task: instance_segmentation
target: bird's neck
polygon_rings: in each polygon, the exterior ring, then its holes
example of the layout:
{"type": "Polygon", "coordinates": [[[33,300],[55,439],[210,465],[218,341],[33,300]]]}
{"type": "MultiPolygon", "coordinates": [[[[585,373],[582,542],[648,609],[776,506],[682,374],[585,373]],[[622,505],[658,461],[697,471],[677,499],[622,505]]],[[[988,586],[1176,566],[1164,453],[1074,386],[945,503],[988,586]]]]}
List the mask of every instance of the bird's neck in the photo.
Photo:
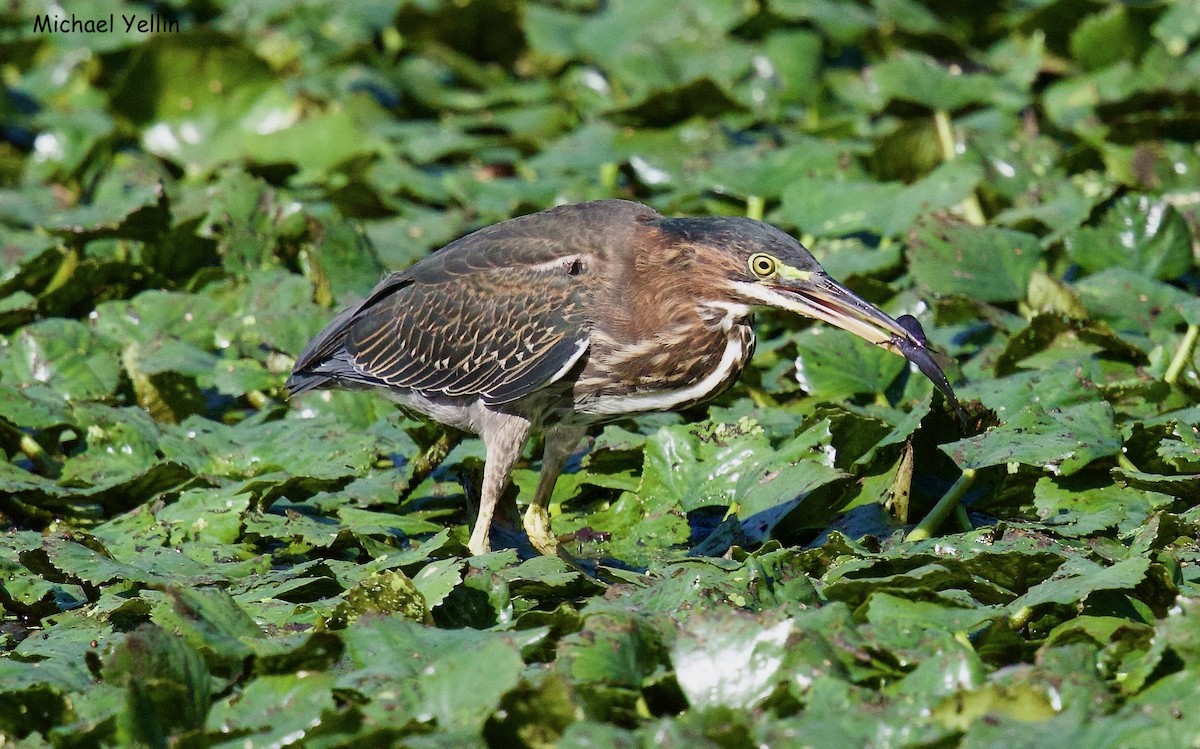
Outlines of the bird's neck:
{"type": "Polygon", "coordinates": [[[718,330],[729,332],[736,326],[746,324],[752,319],[752,308],[742,303],[723,301],[701,300],[696,303],[696,313],[710,330],[718,330]]]}

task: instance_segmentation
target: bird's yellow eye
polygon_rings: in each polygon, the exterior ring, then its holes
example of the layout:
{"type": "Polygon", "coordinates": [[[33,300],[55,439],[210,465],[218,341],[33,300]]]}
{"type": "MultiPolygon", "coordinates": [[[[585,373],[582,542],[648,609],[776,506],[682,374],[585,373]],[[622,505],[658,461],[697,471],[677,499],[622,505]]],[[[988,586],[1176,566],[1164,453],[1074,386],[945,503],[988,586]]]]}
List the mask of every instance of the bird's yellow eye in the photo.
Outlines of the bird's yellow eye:
{"type": "Polygon", "coordinates": [[[777,272],[777,262],[775,258],[767,254],[761,253],[756,253],[749,258],[749,266],[753,273],[761,277],[769,277],[773,275],[777,272]]]}

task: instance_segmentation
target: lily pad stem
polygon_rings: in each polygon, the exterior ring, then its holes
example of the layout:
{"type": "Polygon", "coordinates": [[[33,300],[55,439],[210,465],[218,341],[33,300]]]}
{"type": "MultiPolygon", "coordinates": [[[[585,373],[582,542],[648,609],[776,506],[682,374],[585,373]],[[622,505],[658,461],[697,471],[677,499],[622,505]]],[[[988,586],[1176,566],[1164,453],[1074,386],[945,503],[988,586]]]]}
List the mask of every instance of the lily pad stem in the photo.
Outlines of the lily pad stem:
{"type": "Polygon", "coordinates": [[[1164,376],[1164,381],[1169,384],[1174,384],[1187,364],[1200,332],[1200,325],[1193,324],[1188,326],[1184,336],[1169,365],[1164,376]]]}
{"type": "Polygon", "coordinates": [[[301,268],[304,274],[309,280],[313,287],[313,299],[316,304],[324,308],[331,307],[334,302],[331,282],[319,260],[314,246],[310,243],[305,243],[300,250],[301,268]]]}
{"type": "Polygon", "coordinates": [[[1130,472],[1139,473],[1142,471],[1126,456],[1123,450],[1116,453],[1116,459],[1118,466],[1130,472]]]}
{"type": "Polygon", "coordinates": [[[31,460],[41,475],[53,478],[59,477],[59,469],[55,462],[51,460],[39,443],[28,435],[22,435],[19,442],[20,451],[31,460]]]}
{"type": "Polygon", "coordinates": [[[919,541],[931,538],[950,515],[955,511],[963,497],[971,486],[976,474],[975,469],[964,469],[960,477],[919,524],[906,537],[905,541],[919,541]]]}
{"type": "Polygon", "coordinates": [[[609,192],[615,191],[618,187],[619,165],[614,162],[604,162],[599,169],[599,180],[602,187],[609,192]]]}
{"type": "Polygon", "coordinates": [[[42,447],[35,439],[18,428],[0,418],[0,430],[17,440],[19,449],[33,464],[39,474],[56,479],[59,475],[59,466],[50,458],[42,447]]]}
{"type": "Polygon", "coordinates": [[[754,405],[759,408],[774,408],[778,407],[778,403],[774,398],[764,391],[760,389],[751,386],[747,386],[746,391],[754,405]]]}
{"type": "Polygon", "coordinates": [[[1010,627],[1014,630],[1018,631],[1027,626],[1033,613],[1033,607],[1022,607],[1010,617],[1009,621],[1010,627]]]}
{"type": "Polygon", "coordinates": [[[956,505],[955,516],[960,532],[967,532],[973,530],[974,526],[964,505],[960,503],[956,505]]]}
{"type": "Polygon", "coordinates": [[[273,405],[274,401],[262,391],[258,389],[252,389],[246,392],[245,396],[247,400],[252,406],[258,410],[263,410],[273,405]]]}
{"type": "Polygon", "coordinates": [[[746,217],[758,221],[762,221],[765,210],[765,202],[762,196],[758,195],[751,195],[747,197],[746,206],[746,217]]]}
{"type": "Polygon", "coordinates": [[[80,260],[79,250],[72,248],[67,250],[53,276],[38,296],[44,297],[56,291],[68,282],[78,267],[80,260]]]}
{"type": "MultiPolygon", "coordinates": [[[[943,161],[948,163],[956,158],[958,154],[958,149],[949,114],[946,110],[937,110],[934,114],[934,122],[942,152],[943,161]]],[[[964,217],[970,224],[978,226],[986,225],[986,219],[976,194],[973,190],[970,195],[963,200],[960,206],[964,217]]]]}
{"type": "Polygon", "coordinates": [[[942,152],[943,161],[948,162],[953,160],[957,154],[956,144],[949,115],[945,110],[937,110],[934,114],[934,122],[942,152]]]}

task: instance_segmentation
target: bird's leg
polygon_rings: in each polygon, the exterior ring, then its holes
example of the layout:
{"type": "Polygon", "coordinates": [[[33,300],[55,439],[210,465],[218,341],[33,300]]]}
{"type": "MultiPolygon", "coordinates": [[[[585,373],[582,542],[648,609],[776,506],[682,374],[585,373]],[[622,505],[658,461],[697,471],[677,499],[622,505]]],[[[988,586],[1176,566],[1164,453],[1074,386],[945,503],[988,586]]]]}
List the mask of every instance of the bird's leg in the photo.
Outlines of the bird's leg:
{"type": "Polygon", "coordinates": [[[553,555],[558,553],[559,545],[556,537],[552,532],[548,506],[558,478],[567,460],[574,451],[585,432],[584,428],[572,427],[559,427],[546,432],[541,474],[535,494],[524,516],[524,527],[531,543],[542,554],[553,555]]]}
{"type": "Polygon", "coordinates": [[[490,551],[490,530],[496,507],[508,483],[512,469],[531,430],[531,422],[519,416],[496,412],[488,412],[480,431],[485,445],[485,463],[479,510],[468,544],[471,555],[480,555],[490,551]]]}

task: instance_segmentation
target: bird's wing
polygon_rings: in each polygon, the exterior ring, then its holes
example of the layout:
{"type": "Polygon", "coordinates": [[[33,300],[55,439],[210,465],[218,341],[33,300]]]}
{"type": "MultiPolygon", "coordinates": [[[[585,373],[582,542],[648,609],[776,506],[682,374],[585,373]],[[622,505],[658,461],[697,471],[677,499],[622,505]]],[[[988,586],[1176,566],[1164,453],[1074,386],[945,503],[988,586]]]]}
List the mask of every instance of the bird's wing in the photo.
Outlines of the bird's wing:
{"type": "Polygon", "coordinates": [[[362,374],[389,386],[454,396],[480,396],[491,405],[515,400],[561,377],[585,352],[588,340],[580,307],[581,279],[575,257],[557,258],[555,247],[526,240],[519,245],[493,240],[485,252],[455,252],[433,257],[390,285],[385,295],[353,316],[343,346],[355,368],[362,374]]]}
{"type": "Polygon", "coordinates": [[[388,277],[360,304],[339,314],[299,356],[290,386],[297,393],[330,380],[411,389],[420,393],[482,397],[489,405],[513,401],[562,377],[586,351],[589,340],[580,304],[585,266],[579,254],[565,251],[559,241],[549,238],[483,234],[452,245],[408,270],[388,277]]]}
{"type": "Polygon", "coordinates": [[[631,246],[648,221],[661,216],[648,207],[624,201],[603,201],[556,208],[498,224],[461,238],[407,270],[385,278],[362,303],[343,312],[312,341],[298,359],[288,386],[295,393],[330,383],[391,386],[429,394],[481,397],[489,405],[513,401],[561,378],[580,360],[589,346],[589,323],[584,307],[585,289],[596,287],[589,275],[600,270],[616,249],[631,246]]]}

